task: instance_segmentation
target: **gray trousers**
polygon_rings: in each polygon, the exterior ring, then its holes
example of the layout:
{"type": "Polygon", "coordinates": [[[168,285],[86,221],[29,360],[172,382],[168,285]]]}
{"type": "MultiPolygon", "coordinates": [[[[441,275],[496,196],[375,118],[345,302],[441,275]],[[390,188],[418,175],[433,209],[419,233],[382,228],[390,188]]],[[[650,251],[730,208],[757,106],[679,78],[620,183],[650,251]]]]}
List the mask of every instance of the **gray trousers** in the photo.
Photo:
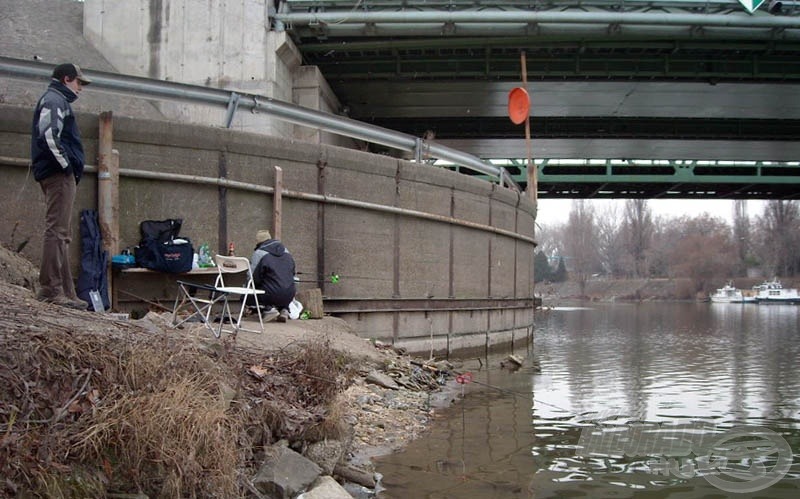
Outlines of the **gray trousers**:
{"type": "Polygon", "coordinates": [[[73,174],[55,174],[42,180],[40,185],[45,197],[46,209],[42,256],[39,279],[41,286],[40,295],[47,298],[65,297],[73,300],[77,299],[69,258],[69,247],[72,232],[71,223],[73,207],[77,186],[73,174]]]}

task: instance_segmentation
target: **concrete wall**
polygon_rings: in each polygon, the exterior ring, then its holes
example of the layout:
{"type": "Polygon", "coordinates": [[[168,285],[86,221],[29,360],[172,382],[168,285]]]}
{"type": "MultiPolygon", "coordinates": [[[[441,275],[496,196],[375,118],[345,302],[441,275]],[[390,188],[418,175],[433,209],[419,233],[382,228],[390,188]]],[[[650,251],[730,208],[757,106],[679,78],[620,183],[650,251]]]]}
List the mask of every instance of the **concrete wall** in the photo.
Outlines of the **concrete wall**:
{"type": "MultiPolygon", "coordinates": [[[[292,102],[301,106],[333,114],[340,114],[340,102],[318,68],[314,66],[299,66],[293,73],[293,83],[292,102]]],[[[296,125],[293,134],[294,138],[308,142],[336,145],[344,147],[350,147],[354,146],[354,140],[338,135],[307,127],[296,125]]]]}
{"type": "MultiPolygon", "coordinates": [[[[257,229],[273,227],[271,194],[184,181],[135,178],[138,171],[216,179],[222,177],[263,188],[273,186],[276,165],[284,169],[283,240],[296,258],[304,287],[321,287],[327,312],[344,317],[361,336],[393,342],[421,351],[473,347],[485,348],[530,335],[533,321],[533,243],[535,209],[527,199],[514,192],[468,176],[392,158],[342,148],[222,129],[125,118],[114,118],[114,147],[120,153],[120,247],[134,246],[139,240],[138,223],[147,219],[183,218],[183,233],[198,247],[203,241],[222,252],[233,241],[240,254],[249,256],[257,229]],[[341,276],[337,284],[324,278],[333,271],[341,276]]],[[[29,240],[23,254],[36,263],[40,257],[43,214],[42,195],[27,170],[30,108],[0,106],[0,166],[7,181],[0,187],[0,196],[9,201],[0,216],[0,236],[7,245],[29,240]]],[[[114,283],[137,298],[120,294],[121,307],[142,306],[141,299],[170,306],[175,292],[171,279],[136,281],[128,275],[114,283]]],[[[96,164],[98,121],[96,114],[79,114],[89,164],[96,164]]],[[[96,176],[89,173],[80,185],[74,220],[82,209],[96,209],[96,176]]],[[[78,244],[71,245],[73,263],[79,260],[78,244]]]]}
{"type": "MultiPolygon", "coordinates": [[[[122,73],[158,79],[225,89],[264,96],[326,112],[338,112],[339,102],[315,67],[303,68],[300,53],[285,32],[269,31],[268,0],[240,0],[233,2],[211,2],[204,0],[84,0],[84,37],[122,73]]],[[[352,141],[261,115],[238,111],[231,127],[238,130],[343,145],[352,145],[352,141]]],[[[156,105],[167,118],[176,121],[218,126],[225,124],[226,110],[178,102],[160,102],[156,105]]]]}
{"type": "MultiPolygon", "coordinates": [[[[0,52],[3,56],[27,60],[37,60],[54,65],[72,60],[86,70],[93,70],[115,72],[116,68],[83,37],[83,3],[72,0],[3,0],[0,4],[0,52]]],[[[163,119],[163,115],[149,101],[107,92],[99,92],[93,87],[93,92],[84,92],[72,107],[77,111],[94,112],[111,109],[117,114],[152,119],[163,119]]],[[[7,78],[3,75],[0,79],[0,102],[33,108],[49,83],[49,77],[35,80],[7,78]]],[[[119,32],[139,25],[131,23],[120,22],[115,29],[119,32]]]]}
{"type": "MultiPolygon", "coordinates": [[[[265,95],[285,100],[291,99],[291,77],[287,80],[281,70],[288,65],[290,73],[300,63],[299,54],[284,51],[284,59],[277,57],[282,42],[272,40],[264,26],[269,23],[263,1],[247,0],[236,2],[207,2],[195,0],[138,0],[122,2],[110,0],[86,0],[84,4],[84,35],[121,72],[155,79],[209,86],[265,95]],[[290,87],[280,92],[282,85],[290,87]]],[[[165,102],[158,105],[169,119],[218,125],[224,123],[224,111],[195,105],[165,102]]],[[[274,133],[287,133],[292,127],[280,122],[267,123],[241,112],[234,126],[240,129],[274,133]]]]}

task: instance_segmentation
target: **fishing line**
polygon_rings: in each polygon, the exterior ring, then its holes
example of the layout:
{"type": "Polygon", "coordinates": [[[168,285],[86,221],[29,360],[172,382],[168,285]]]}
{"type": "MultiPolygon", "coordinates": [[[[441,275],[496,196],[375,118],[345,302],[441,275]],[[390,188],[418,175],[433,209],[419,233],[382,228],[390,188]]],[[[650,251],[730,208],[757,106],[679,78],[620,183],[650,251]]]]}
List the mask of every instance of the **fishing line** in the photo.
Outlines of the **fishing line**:
{"type": "Polygon", "coordinates": [[[16,200],[15,202],[18,203],[23,194],[27,188],[28,182],[28,180],[30,177],[32,169],[30,165],[29,165],[27,169],[25,180],[23,181],[22,186],[17,195],[16,200]]]}
{"type": "MultiPolygon", "coordinates": [[[[530,399],[534,402],[542,404],[559,410],[575,416],[579,416],[572,411],[571,411],[550,403],[539,400],[532,396],[532,392],[528,393],[519,392],[506,389],[486,383],[481,382],[473,379],[471,373],[460,373],[456,372],[457,375],[464,376],[469,375],[469,379],[465,384],[470,382],[482,386],[493,389],[498,391],[527,399],[530,399]]],[[[463,383],[462,385],[462,398],[463,396],[463,383]]],[[[457,377],[458,382],[458,376],[457,377]]]]}
{"type": "MultiPolygon", "coordinates": [[[[334,272],[328,273],[330,274],[307,272],[301,272],[299,271],[294,273],[297,275],[302,275],[313,276],[318,279],[320,278],[325,279],[329,279],[331,283],[338,283],[341,277],[338,273],[334,272]]],[[[299,281],[302,282],[315,282],[313,281],[299,281]]]]}
{"type": "MultiPolygon", "coordinates": [[[[323,273],[297,271],[294,275],[301,276],[307,276],[307,279],[298,281],[301,282],[316,282],[315,279],[330,280],[331,283],[336,284],[342,279],[377,281],[390,281],[392,277],[378,277],[371,275],[341,274],[337,272],[323,273]]],[[[418,281],[425,283],[435,283],[440,281],[432,280],[423,280],[418,281]]]]}

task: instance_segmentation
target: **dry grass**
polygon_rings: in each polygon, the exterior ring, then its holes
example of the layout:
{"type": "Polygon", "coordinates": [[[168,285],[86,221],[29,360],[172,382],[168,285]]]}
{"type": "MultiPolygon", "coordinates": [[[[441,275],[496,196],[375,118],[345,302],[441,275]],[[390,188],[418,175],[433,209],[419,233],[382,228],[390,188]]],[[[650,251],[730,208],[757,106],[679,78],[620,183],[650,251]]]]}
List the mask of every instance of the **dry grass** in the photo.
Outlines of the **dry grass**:
{"type": "Polygon", "coordinates": [[[162,479],[157,496],[164,497],[231,497],[236,495],[236,475],[238,422],[228,414],[220,394],[210,393],[207,388],[208,380],[183,375],[169,381],[160,389],[124,394],[114,400],[113,404],[104,405],[94,413],[90,424],[72,437],[74,452],[82,462],[101,462],[111,471],[110,482],[120,488],[134,484],[138,490],[153,490],[155,477],[162,479]]]}
{"type": "Polygon", "coordinates": [[[151,497],[240,497],[239,476],[255,466],[264,447],[283,437],[292,441],[327,438],[342,432],[335,397],[350,383],[353,372],[348,359],[330,349],[324,341],[271,355],[260,352],[239,350],[231,345],[208,350],[171,330],[168,334],[147,331],[125,323],[91,322],[91,316],[40,304],[23,292],[0,284],[0,477],[0,495],[43,497],[105,497],[109,492],[144,493],[151,497]]]}
{"type": "Polygon", "coordinates": [[[351,360],[331,348],[326,339],[317,342],[303,344],[288,352],[281,352],[272,356],[249,359],[247,371],[248,375],[244,388],[247,395],[249,406],[244,417],[254,425],[264,424],[274,436],[291,440],[308,440],[306,434],[309,428],[331,428],[331,433],[316,431],[317,440],[337,437],[338,422],[330,420],[341,417],[339,411],[335,410],[337,397],[350,383],[356,371],[351,367],[351,360]]]}

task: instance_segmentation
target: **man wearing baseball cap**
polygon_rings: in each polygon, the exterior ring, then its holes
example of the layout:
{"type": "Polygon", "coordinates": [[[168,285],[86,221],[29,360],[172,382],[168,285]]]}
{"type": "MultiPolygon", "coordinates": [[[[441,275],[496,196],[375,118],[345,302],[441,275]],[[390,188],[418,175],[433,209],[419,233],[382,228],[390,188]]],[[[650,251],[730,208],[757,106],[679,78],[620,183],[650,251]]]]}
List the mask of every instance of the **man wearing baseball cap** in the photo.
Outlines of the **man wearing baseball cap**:
{"type": "Polygon", "coordinates": [[[84,152],[79,130],[71,105],[78,97],[84,86],[90,84],[91,80],[84,76],[79,66],[73,63],[64,63],[54,68],[49,86],[36,105],[32,125],[31,152],[32,171],[44,194],[46,208],[42,258],[40,272],[40,288],[37,297],[41,300],[72,308],[87,310],[88,304],[77,297],[72,277],[68,251],[72,233],[71,222],[76,189],[84,170],[84,152]]]}

